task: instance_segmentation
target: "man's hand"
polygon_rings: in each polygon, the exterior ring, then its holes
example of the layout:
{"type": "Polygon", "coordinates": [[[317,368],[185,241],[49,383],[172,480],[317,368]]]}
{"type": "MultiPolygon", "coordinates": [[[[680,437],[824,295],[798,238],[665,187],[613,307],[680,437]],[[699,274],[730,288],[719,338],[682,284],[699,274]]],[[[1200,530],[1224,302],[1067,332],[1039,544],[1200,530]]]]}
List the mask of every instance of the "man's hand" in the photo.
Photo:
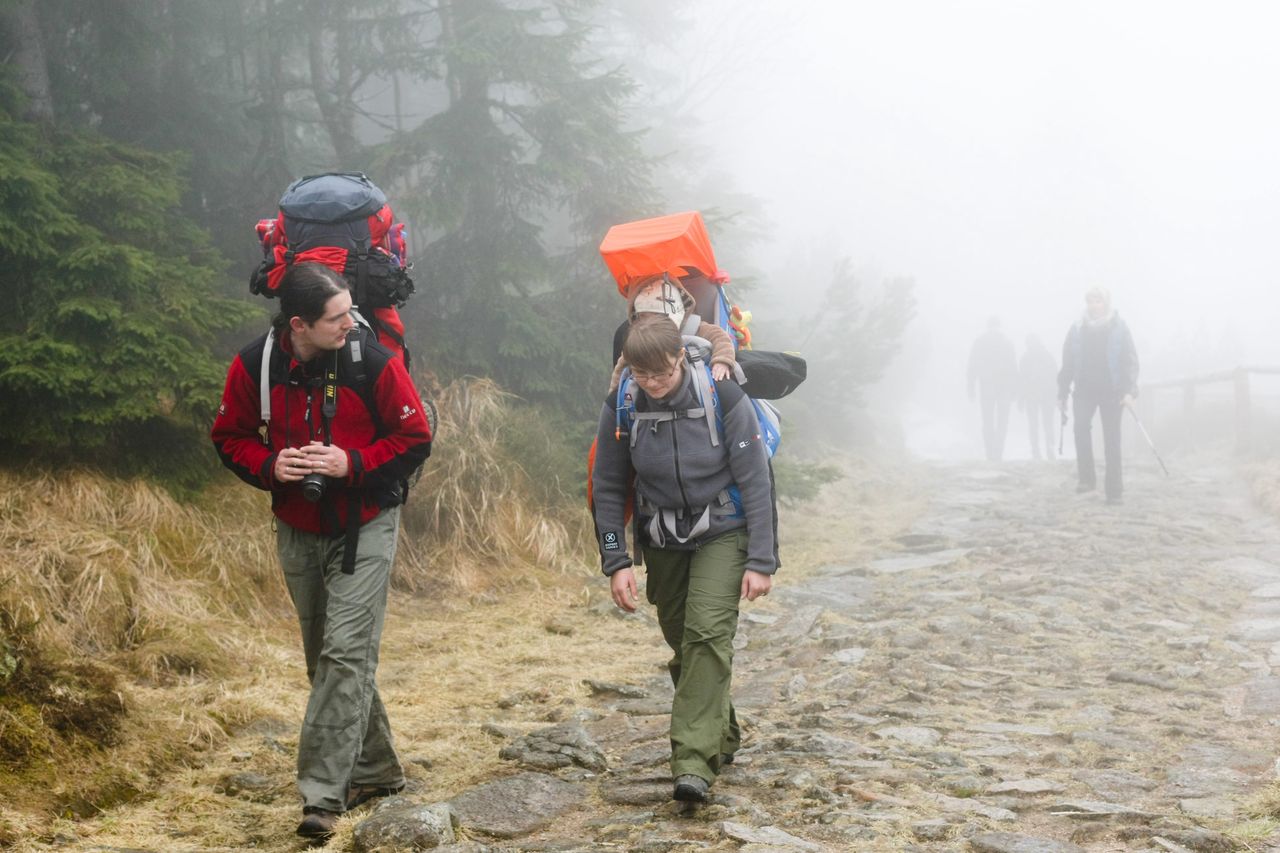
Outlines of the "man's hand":
{"type": "Polygon", "coordinates": [[[335,478],[345,478],[349,472],[349,463],[346,451],[338,447],[314,441],[301,449],[305,463],[310,469],[304,473],[316,473],[335,478]]]}
{"type": "Polygon", "coordinates": [[[711,367],[711,372],[714,380],[719,381],[727,380],[731,374],[730,368],[721,362],[718,362],[711,367]]]}
{"type": "Polygon", "coordinates": [[[749,601],[753,601],[757,598],[768,594],[771,588],[772,580],[772,575],[748,570],[744,574],[741,587],[741,593],[740,597],[749,601]]]}
{"type": "Polygon", "coordinates": [[[1134,395],[1126,393],[1122,399],[1122,405],[1127,408],[1132,408],[1135,403],[1135,399],[1134,395]]]}
{"type": "Polygon", "coordinates": [[[1066,415],[1067,411],[1068,403],[1067,398],[1063,397],[1058,400],[1058,407],[1061,414],[1066,415]]]}
{"type": "Polygon", "coordinates": [[[628,612],[635,612],[638,600],[638,594],[634,571],[630,568],[616,570],[610,577],[612,597],[617,606],[628,612]]]}
{"type": "Polygon", "coordinates": [[[273,469],[274,478],[279,482],[298,482],[311,472],[311,467],[302,450],[295,448],[285,448],[278,453],[273,469]]]}

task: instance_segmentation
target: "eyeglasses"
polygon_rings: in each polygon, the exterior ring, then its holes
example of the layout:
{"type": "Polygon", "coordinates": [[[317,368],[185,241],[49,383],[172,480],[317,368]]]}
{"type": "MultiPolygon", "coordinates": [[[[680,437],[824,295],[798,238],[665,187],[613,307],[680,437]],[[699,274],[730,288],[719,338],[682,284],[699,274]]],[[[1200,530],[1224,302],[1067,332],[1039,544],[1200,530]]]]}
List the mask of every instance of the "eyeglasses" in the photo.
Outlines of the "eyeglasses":
{"type": "Polygon", "coordinates": [[[643,382],[647,382],[664,381],[670,379],[675,373],[679,367],[680,361],[673,362],[669,370],[664,373],[651,373],[637,370],[633,370],[632,374],[636,381],[643,382]]]}

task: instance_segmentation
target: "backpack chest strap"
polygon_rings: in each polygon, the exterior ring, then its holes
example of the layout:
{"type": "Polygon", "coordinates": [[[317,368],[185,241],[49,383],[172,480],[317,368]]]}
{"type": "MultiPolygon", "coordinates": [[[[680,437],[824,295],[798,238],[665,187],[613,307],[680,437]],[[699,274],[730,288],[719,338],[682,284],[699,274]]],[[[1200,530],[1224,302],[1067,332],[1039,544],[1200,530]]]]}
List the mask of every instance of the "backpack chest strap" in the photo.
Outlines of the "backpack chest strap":
{"type": "MultiPolygon", "coordinates": [[[[637,412],[632,416],[633,422],[647,421],[651,424],[650,428],[651,432],[656,432],[659,423],[684,419],[700,419],[706,416],[706,409],[701,407],[677,411],[655,411],[637,412]]],[[[634,450],[639,429],[633,428],[630,432],[630,445],[634,450]]]]}

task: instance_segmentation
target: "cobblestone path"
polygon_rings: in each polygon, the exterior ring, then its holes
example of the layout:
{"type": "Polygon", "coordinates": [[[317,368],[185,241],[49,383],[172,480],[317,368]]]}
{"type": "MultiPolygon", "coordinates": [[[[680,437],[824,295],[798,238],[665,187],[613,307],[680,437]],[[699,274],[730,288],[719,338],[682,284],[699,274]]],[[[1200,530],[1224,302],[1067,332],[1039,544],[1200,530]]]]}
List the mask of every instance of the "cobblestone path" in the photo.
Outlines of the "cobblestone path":
{"type": "Polygon", "coordinates": [[[570,721],[507,745],[511,758],[557,777],[539,800],[520,799],[530,774],[494,782],[454,800],[475,849],[672,851],[685,849],[927,851],[1212,851],[1272,849],[1270,821],[1248,819],[1276,775],[1276,725],[1280,717],[1280,571],[1280,526],[1251,507],[1243,487],[1226,468],[1166,480],[1137,475],[1121,507],[1105,506],[1099,494],[1076,495],[1062,467],[937,465],[928,468],[930,503],[924,514],[872,560],[825,566],[800,583],[784,577],[768,605],[746,610],[738,639],[735,694],[748,728],[747,746],[715,786],[712,803],[690,810],[669,802],[665,735],[670,691],[660,675],[637,685],[597,685],[598,695],[570,721]],[[503,824],[519,814],[528,806],[527,824],[503,824]]]}

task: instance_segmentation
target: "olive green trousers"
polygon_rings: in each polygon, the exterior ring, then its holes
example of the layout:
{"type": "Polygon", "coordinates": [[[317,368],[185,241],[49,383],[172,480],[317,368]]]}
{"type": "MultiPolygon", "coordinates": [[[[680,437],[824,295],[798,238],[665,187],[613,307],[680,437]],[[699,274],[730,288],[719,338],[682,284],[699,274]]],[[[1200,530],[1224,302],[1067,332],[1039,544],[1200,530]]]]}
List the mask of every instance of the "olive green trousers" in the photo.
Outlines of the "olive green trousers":
{"type": "Polygon", "coordinates": [[[393,747],[390,725],[375,683],[391,567],[395,556],[400,509],[387,509],[361,527],[353,575],[342,574],[345,536],[332,537],[300,531],[280,522],[277,526],[277,547],[286,582],[298,616],[311,691],[299,739],[297,762],[297,783],[305,805],[343,813],[349,783],[394,787],[405,784],[403,770],[393,747]]]}
{"type": "Polygon", "coordinates": [[[733,655],[732,644],[737,625],[741,586],[747,554],[747,532],[735,530],[710,540],[691,552],[644,547],[644,561],[647,566],[646,597],[655,606],[664,639],[675,654],[668,665],[675,689],[671,715],[672,776],[691,774],[713,782],[720,769],[722,755],[734,755],[740,744],[741,733],[730,697],[733,655]]]}

